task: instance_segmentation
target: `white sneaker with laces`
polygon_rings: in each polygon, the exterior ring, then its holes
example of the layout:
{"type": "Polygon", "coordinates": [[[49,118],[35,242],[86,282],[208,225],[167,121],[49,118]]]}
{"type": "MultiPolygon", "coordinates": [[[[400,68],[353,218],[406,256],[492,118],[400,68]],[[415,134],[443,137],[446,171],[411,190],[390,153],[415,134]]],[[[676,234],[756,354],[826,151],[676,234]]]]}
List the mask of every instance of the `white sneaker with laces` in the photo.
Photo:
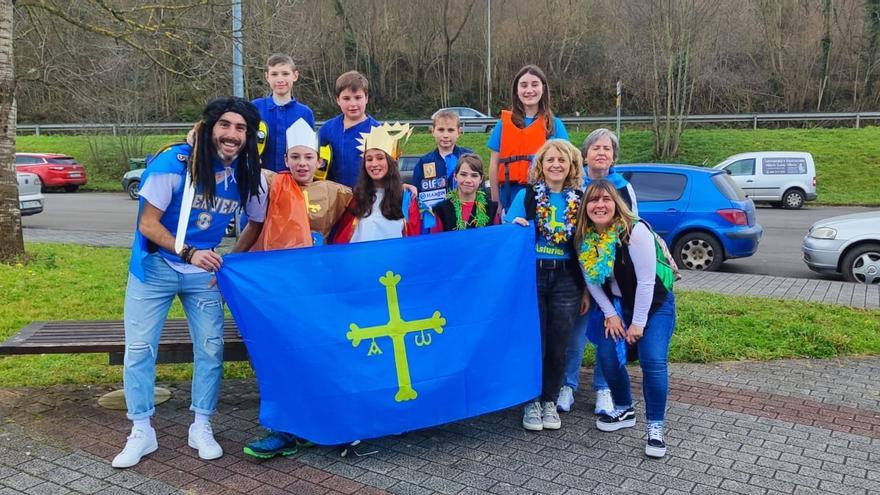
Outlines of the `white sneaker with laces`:
{"type": "Polygon", "coordinates": [[[142,457],[151,453],[157,450],[158,446],[155,430],[153,428],[145,429],[133,427],[131,433],[128,437],[124,448],[113,460],[111,464],[113,468],[126,468],[134,466],[139,463],[142,457]]]}
{"type": "Polygon", "coordinates": [[[594,413],[598,415],[605,414],[610,414],[615,408],[610,389],[606,388],[596,390],[596,401],[594,413]]]}
{"type": "Polygon", "coordinates": [[[544,429],[556,430],[561,428],[561,420],[557,411],[557,405],[553,402],[548,401],[543,403],[542,412],[542,425],[544,429]]]}
{"type": "Polygon", "coordinates": [[[570,411],[573,404],[574,403],[573,390],[570,386],[564,385],[566,386],[561,387],[559,395],[556,404],[559,411],[568,412],[570,411]]]}
{"type": "Polygon", "coordinates": [[[191,448],[197,449],[199,457],[204,460],[211,460],[219,458],[223,455],[222,447],[215,441],[210,423],[205,423],[199,426],[194,423],[189,427],[188,444],[191,448]]]}
{"type": "Polygon", "coordinates": [[[525,404],[522,424],[525,429],[531,431],[539,431],[543,430],[542,411],[540,403],[536,401],[525,404]]]}

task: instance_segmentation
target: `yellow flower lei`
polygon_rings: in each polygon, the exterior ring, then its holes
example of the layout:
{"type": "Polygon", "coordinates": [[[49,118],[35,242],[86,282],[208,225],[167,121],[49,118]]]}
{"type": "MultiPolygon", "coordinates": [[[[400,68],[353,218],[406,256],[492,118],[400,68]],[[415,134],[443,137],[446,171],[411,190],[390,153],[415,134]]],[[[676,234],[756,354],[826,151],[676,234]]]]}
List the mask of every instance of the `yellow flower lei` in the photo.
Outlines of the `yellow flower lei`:
{"type": "Polygon", "coordinates": [[[583,271],[586,282],[601,286],[612,273],[616,254],[616,247],[619,242],[619,235],[623,227],[622,221],[618,220],[601,234],[591,227],[586,228],[583,240],[580,247],[578,260],[583,271]]]}

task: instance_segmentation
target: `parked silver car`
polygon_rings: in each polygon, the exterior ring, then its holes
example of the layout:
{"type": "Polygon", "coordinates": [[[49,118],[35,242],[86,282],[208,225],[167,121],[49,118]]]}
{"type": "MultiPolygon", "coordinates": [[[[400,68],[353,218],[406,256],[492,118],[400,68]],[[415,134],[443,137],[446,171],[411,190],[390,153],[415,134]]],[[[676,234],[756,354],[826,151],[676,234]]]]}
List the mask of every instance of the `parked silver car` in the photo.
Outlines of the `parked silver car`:
{"type": "Polygon", "coordinates": [[[41,192],[42,182],[38,175],[28,172],[16,172],[18,186],[19,204],[21,215],[24,216],[36,214],[42,212],[44,207],[44,197],[41,192]]]}
{"type": "Polygon", "coordinates": [[[880,210],[868,212],[839,216],[818,221],[809,229],[802,243],[804,261],[810,269],[819,273],[838,273],[843,275],[846,280],[866,284],[880,285],[880,210]]]}
{"type": "Polygon", "coordinates": [[[432,121],[438,112],[446,110],[454,112],[459,116],[462,126],[463,132],[490,132],[495,124],[495,120],[491,117],[475,109],[467,107],[447,107],[439,110],[432,115],[432,121]]]}

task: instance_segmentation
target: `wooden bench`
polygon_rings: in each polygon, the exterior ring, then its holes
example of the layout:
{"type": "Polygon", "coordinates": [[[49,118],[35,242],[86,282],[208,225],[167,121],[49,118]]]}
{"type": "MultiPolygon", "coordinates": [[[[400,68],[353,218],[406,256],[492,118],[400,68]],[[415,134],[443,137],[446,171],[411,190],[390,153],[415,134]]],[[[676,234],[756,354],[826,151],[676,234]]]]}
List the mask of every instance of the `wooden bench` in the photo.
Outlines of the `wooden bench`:
{"type": "MultiPolygon", "coordinates": [[[[49,354],[108,353],[110,365],[123,365],[125,346],[123,320],[97,320],[95,321],[44,321],[31,323],[0,345],[0,355],[49,354]]],[[[180,363],[193,361],[192,345],[186,320],[182,319],[168,319],[165,323],[160,340],[157,359],[158,363],[180,363]]],[[[228,361],[241,361],[248,360],[246,349],[234,321],[228,318],[224,323],[224,359],[228,361]]]]}

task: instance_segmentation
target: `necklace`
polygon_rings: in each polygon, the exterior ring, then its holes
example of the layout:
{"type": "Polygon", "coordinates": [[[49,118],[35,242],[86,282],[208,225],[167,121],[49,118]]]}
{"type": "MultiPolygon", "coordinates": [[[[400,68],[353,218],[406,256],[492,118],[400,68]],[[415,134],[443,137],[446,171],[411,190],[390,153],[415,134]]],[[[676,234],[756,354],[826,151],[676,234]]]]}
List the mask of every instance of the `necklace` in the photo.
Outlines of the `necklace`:
{"type": "Polygon", "coordinates": [[[451,191],[447,196],[454,208],[456,221],[456,225],[454,230],[464,230],[470,227],[482,227],[488,225],[489,219],[486,212],[487,204],[485,193],[477,190],[474,202],[474,207],[476,214],[472,214],[473,220],[466,221],[462,219],[461,202],[459,197],[456,191],[451,191]]]}
{"type": "Polygon", "coordinates": [[[616,247],[619,242],[619,234],[623,227],[622,222],[618,220],[600,234],[591,226],[586,229],[583,240],[580,247],[578,259],[588,284],[602,285],[608,277],[612,274],[616,255],[616,247]]]}
{"type": "Polygon", "coordinates": [[[536,216],[540,232],[548,242],[559,245],[565,243],[570,239],[576,224],[577,211],[579,206],[579,199],[574,189],[565,189],[565,195],[566,207],[564,215],[564,222],[558,222],[555,218],[556,207],[550,205],[549,189],[544,181],[540,181],[535,185],[536,201],[536,216]]]}

